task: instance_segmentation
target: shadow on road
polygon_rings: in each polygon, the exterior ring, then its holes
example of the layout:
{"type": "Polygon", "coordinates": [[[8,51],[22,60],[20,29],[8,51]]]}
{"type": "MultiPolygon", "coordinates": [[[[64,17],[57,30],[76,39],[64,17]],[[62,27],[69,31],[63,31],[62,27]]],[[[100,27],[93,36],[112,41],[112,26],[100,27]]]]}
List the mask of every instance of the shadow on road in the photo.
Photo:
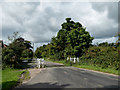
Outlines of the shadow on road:
{"type": "Polygon", "coordinates": [[[45,64],[44,62],[45,67],[64,67],[66,65],[57,63],[46,61],[45,60],[45,64]]]}
{"type": "Polygon", "coordinates": [[[40,90],[43,89],[44,90],[45,89],[49,90],[50,89],[55,89],[55,90],[57,89],[62,90],[66,90],[64,89],[69,90],[119,90],[118,86],[106,86],[103,88],[90,88],[92,87],[86,88],[68,88],[66,87],[71,85],[69,84],[58,85],[57,83],[52,84],[48,83],[36,83],[38,84],[29,85],[25,85],[21,87],[15,88],[12,90],[25,89],[35,89],[39,88],[40,90]]]}
{"type": "Polygon", "coordinates": [[[44,65],[47,67],[64,67],[64,65],[44,65]]]}
{"type": "Polygon", "coordinates": [[[104,86],[104,88],[120,88],[118,85],[112,85],[110,86],[104,86]]]}
{"type": "Polygon", "coordinates": [[[27,62],[23,62],[19,63],[21,64],[21,67],[19,68],[24,69],[32,68],[36,67],[35,63],[32,62],[32,60],[27,60],[27,62]]]}
{"type": "Polygon", "coordinates": [[[38,83],[31,85],[26,85],[15,88],[12,86],[15,86],[19,83],[16,81],[8,81],[10,82],[6,82],[2,84],[2,90],[20,90],[18,89],[22,90],[35,89],[40,89],[41,90],[41,89],[45,90],[48,89],[46,90],[53,89],[57,90],[56,89],[63,90],[67,89],[65,90],[119,90],[118,86],[116,85],[106,86],[103,88],[90,88],[92,87],[86,88],[68,88],[66,87],[71,85],[70,84],[66,84],[58,85],[58,83],[52,83],[54,84],[48,83],[38,83]]]}
{"type": "Polygon", "coordinates": [[[48,83],[36,83],[38,84],[28,85],[20,86],[20,87],[13,89],[16,90],[20,88],[62,88],[60,89],[67,87],[65,86],[69,86],[69,84],[58,85],[58,83],[52,83],[54,84],[48,83]]]}

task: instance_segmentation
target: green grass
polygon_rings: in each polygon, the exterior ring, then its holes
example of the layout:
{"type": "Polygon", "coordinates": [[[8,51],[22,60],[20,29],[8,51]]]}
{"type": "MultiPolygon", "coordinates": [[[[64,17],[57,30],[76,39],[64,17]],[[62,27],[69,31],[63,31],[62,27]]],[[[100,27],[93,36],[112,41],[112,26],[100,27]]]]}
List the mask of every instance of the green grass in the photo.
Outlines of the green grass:
{"type": "Polygon", "coordinates": [[[92,70],[104,72],[112,74],[118,75],[118,70],[116,70],[108,68],[103,69],[100,67],[87,65],[73,65],[74,67],[87,69],[92,70]]]}
{"type": "Polygon", "coordinates": [[[30,73],[27,69],[25,72],[26,72],[24,75],[25,78],[23,79],[26,80],[30,79],[30,73]]]}
{"type": "Polygon", "coordinates": [[[0,68],[0,90],[2,89],[2,70],[0,68]]]}
{"type": "MultiPolygon", "coordinates": [[[[23,72],[25,72],[25,70],[12,69],[8,68],[3,70],[2,71],[2,89],[5,90],[11,89],[13,87],[17,85],[20,81],[20,77],[23,72]]],[[[27,75],[24,76],[27,77],[27,75]]],[[[28,72],[27,73],[28,75],[28,72]]]]}
{"type": "Polygon", "coordinates": [[[115,70],[111,68],[106,68],[104,69],[100,67],[87,65],[82,65],[74,64],[70,65],[70,63],[65,62],[65,60],[58,61],[50,60],[47,59],[46,61],[56,62],[57,63],[64,64],[66,66],[73,66],[74,67],[87,69],[92,70],[103,72],[109,73],[112,74],[118,75],[118,70],[115,70]]]}
{"type": "Polygon", "coordinates": [[[23,80],[27,80],[30,79],[30,72],[27,70],[26,70],[22,73],[24,73],[24,75],[22,79],[21,78],[21,83],[23,80]]]}

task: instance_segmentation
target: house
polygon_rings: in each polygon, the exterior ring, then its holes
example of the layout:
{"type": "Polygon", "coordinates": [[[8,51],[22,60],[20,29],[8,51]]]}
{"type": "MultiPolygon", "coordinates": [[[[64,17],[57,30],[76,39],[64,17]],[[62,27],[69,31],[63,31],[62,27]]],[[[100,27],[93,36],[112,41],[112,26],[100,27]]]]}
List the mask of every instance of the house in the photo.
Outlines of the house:
{"type": "Polygon", "coordinates": [[[3,44],[3,47],[6,48],[8,46],[5,44],[3,44]]]}
{"type": "Polygon", "coordinates": [[[0,48],[3,48],[3,40],[0,40],[0,48]]]}
{"type": "Polygon", "coordinates": [[[7,46],[7,45],[3,43],[3,40],[0,40],[0,48],[8,47],[7,46]]]}

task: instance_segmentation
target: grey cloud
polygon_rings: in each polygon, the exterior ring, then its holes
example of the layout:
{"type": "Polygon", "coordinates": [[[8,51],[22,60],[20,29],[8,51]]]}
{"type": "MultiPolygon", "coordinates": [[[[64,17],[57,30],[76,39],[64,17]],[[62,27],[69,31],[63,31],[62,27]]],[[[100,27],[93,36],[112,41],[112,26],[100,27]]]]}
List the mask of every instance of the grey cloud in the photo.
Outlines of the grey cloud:
{"type": "Polygon", "coordinates": [[[96,2],[92,3],[92,5],[93,9],[99,12],[103,12],[105,10],[109,11],[108,12],[108,16],[110,19],[114,19],[117,23],[118,21],[118,2],[101,2],[97,3],[99,2],[96,2]]]}
{"type": "Polygon", "coordinates": [[[22,33],[26,33],[20,29],[17,29],[13,27],[3,27],[2,33],[2,37],[5,42],[8,43],[8,36],[14,35],[13,34],[13,32],[21,32],[18,34],[22,36],[22,33]]]}
{"type": "MultiPolygon", "coordinates": [[[[109,18],[108,17],[99,15],[99,17],[94,15],[93,11],[97,11],[98,14],[103,14],[101,13],[105,10],[106,6],[103,6],[99,11],[99,7],[101,7],[101,4],[98,3],[98,7],[95,3],[92,3],[92,9],[91,7],[91,3],[28,3],[22,4],[22,3],[18,5],[14,4],[13,6],[9,5],[2,8],[6,11],[3,13],[6,13],[8,15],[4,18],[6,18],[6,20],[2,20],[4,21],[3,30],[3,34],[5,37],[5,33],[7,35],[12,32],[12,33],[15,31],[20,31],[18,32],[29,34],[28,38],[32,38],[33,40],[33,42],[50,42],[51,38],[56,35],[56,34],[59,30],[61,28],[61,24],[64,22],[66,17],[70,17],[76,22],[80,21],[79,22],[84,24],[87,29],[91,34],[93,36],[96,38],[99,38],[112,37],[115,32],[116,32],[117,28],[118,27],[113,27],[115,23],[117,22],[108,20],[108,19],[112,18],[112,19],[116,19],[114,14],[109,16],[109,18]],[[101,20],[102,23],[97,24],[93,22],[99,22],[97,20],[101,20]],[[8,20],[12,20],[15,22],[10,23],[10,21],[8,20]],[[92,15],[93,19],[93,20],[90,20],[92,15]],[[104,21],[105,18],[108,21],[104,21]],[[18,25],[14,24],[17,23],[18,23],[18,25]],[[9,17],[12,19],[8,19],[9,17]],[[97,21],[93,21],[94,19],[97,21]],[[88,18],[83,18],[86,17],[88,18]],[[9,26],[7,25],[10,24],[9,26]],[[96,19],[97,18],[99,19],[96,19]]],[[[108,11],[110,10],[108,9],[107,9],[108,11]]],[[[113,8],[112,12],[114,10],[113,8]]],[[[110,4],[113,5],[115,4],[110,4]]]]}
{"type": "MultiPolygon", "coordinates": [[[[89,27],[89,32],[91,32],[91,34],[95,39],[106,38],[114,37],[118,31],[118,27],[113,27],[112,24],[113,23],[107,25],[109,26],[106,26],[106,24],[98,27],[97,25],[96,25],[89,27]],[[106,29],[106,27],[107,27],[107,28],[106,29]]],[[[105,22],[108,23],[110,22],[105,22]]]]}
{"type": "Polygon", "coordinates": [[[94,25],[94,27],[91,27],[90,30],[96,30],[96,32],[92,32],[93,36],[97,39],[98,38],[107,38],[114,37],[118,31],[118,3],[116,2],[98,2],[100,3],[95,2],[93,4],[92,2],[92,7],[93,9],[101,14],[102,14],[106,9],[108,13],[107,16],[109,20],[115,20],[113,22],[105,21],[104,20],[103,24],[100,24],[103,26],[99,26],[99,28],[94,25]],[[105,22],[107,23],[104,23],[105,22]],[[117,26],[114,26],[115,25],[117,26]],[[105,28],[106,27],[108,28],[105,28]]]}

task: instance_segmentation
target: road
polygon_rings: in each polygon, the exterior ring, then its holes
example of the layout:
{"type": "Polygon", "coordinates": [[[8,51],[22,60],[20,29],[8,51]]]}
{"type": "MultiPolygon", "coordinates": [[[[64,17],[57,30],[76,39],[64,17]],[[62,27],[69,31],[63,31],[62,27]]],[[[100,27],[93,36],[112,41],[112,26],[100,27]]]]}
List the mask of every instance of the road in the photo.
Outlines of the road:
{"type": "Polygon", "coordinates": [[[61,65],[63,64],[58,64],[49,62],[45,62],[47,66],[47,68],[45,68],[33,78],[31,80],[24,84],[16,88],[118,88],[118,76],[114,75],[106,74],[92,71],[84,69],[77,68],[73,67],[68,67],[61,65]]]}

